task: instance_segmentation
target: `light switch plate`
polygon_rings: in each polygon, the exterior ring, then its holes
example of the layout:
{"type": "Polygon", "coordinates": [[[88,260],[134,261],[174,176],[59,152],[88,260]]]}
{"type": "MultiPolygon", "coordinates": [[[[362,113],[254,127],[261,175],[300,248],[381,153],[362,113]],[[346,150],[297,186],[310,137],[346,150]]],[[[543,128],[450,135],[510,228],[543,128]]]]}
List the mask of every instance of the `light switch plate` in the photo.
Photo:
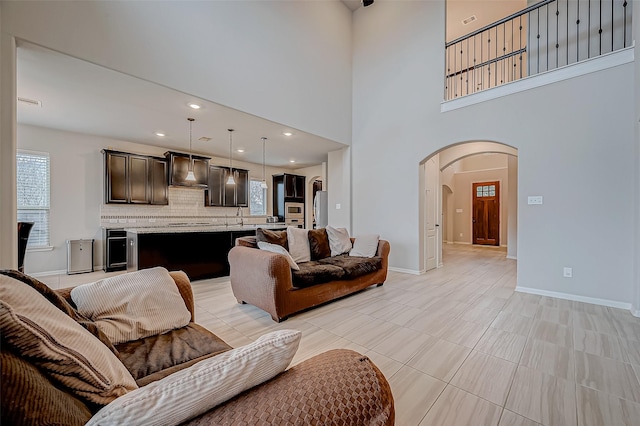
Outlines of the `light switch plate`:
{"type": "Polygon", "coordinates": [[[337,203],[339,204],[336,204],[336,209],[341,209],[341,204],[337,203]]]}
{"type": "Polygon", "coordinates": [[[531,205],[542,205],[543,203],[543,196],[528,196],[528,204],[531,205]]]}
{"type": "Polygon", "coordinates": [[[458,208],[457,210],[456,208],[456,213],[463,213],[463,209],[458,208]]]}

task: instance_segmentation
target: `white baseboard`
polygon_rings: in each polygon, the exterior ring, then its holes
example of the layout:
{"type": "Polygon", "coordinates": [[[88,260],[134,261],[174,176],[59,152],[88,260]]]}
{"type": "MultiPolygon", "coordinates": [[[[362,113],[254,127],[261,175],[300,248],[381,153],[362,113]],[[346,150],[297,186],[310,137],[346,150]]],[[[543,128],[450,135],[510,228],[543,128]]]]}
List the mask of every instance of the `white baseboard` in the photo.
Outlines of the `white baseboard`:
{"type": "Polygon", "coordinates": [[[453,244],[471,245],[473,243],[469,242],[466,242],[454,241],[453,244]]]}
{"type": "Polygon", "coordinates": [[[523,287],[517,286],[514,290],[519,292],[539,295],[574,301],[605,306],[629,310],[635,316],[640,316],[640,312],[636,311],[632,311],[632,305],[628,303],[610,300],[569,294],[558,292],[523,287]]]}
{"type": "Polygon", "coordinates": [[[636,317],[639,317],[640,319],[640,309],[637,309],[632,305],[630,309],[631,314],[636,317]]]}
{"type": "Polygon", "coordinates": [[[427,271],[419,271],[408,269],[393,267],[388,267],[388,270],[396,272],[405,273],[415,275],[421,275],[425,273],[427,271]]]}
{"type": "Polygon", "coordinates": [[[513,260],[517,260],[517,256],[513,256],[507,255],[506,258],[509,259],[513,260]]]}
{"type": "MultiPolygon", "coordinates": [[[[64,275],[68,274],[66,269],[64,270],[60,270],[46,271],[34,273],[31,273],[27,271],[25,272],[26,274],[35,278],[54,275],[64,275]]],[[[94,272],[103,271],[104,268],[103,265],[94,265],[94,272]]]]}

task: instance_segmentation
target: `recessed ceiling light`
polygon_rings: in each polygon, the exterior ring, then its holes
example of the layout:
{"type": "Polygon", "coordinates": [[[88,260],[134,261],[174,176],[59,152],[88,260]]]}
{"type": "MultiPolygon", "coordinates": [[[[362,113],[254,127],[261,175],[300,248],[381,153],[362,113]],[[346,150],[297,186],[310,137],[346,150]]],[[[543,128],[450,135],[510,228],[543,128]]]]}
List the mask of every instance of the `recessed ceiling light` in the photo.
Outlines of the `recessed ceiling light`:
{"type": "Polygon", "coordinates": [[[196,110],[201,108],[201,106],[197,104],[193,103],[190,103],[189,106],[190,107],[193,109],[197,109],[196,110]]]}
{"type": "Polygon", "coordinates": [[[156,132],[155,135],[161,137],[167,136],[165,134],[165,133],[160,132],[156,132]]]}
{"type": "Polygon", "coordinates": [[[290,132],[283,132],[283,135],[287,136],[291,136],[294,134],[290,132]]]}
{"type": "Polygon", "coordinates": [[[245,149],[243,148],[239,148],[238,147],[237,152],[241,153],[245,152],[245,149]]]}
{"type": "Polygon", "coordinates": [[[290,163],[295,163],[295,160],[289,160],[290,163]]]}

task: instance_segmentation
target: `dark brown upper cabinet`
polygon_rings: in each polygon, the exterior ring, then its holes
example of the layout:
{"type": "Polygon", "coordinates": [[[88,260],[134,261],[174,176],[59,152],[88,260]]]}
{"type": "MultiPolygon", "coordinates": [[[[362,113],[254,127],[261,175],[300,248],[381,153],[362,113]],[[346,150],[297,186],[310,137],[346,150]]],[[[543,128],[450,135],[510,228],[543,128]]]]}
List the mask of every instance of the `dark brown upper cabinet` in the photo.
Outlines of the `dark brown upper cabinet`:
{"type": "Polygon", "coordinates": [[[196,187],[207,188],[209,176],[209,162],[210,158],[206,157],[169,151],[164,154],[169,163],[169,181],[170,185],[191,187],[196,187]],[[191,161],[193,164],[193,170],[196,180],[192,182],[186,180],[191,161]]]}
{"type": "Polygon", "coordinates": [[[248,206],[249,183],[248,171],[243,169],[230,169],[226,167],[218,166],[209,166],[209,183],[205,198],[205,205],[210,206],[237,207],[244,207],[248,206]],[[226,185],[230,172],[232,171],[236,185],[226,185]]]}
{"type": "Polygon", "coordinates": [[[102,150],[105,161],[105,204],[153,204],[164,205],[168,204],[167,189],[167,163],[165,159],[109,150],[102,150]]]}
{"type": "Polygon", "coordinates": [[[281,175],[284,182],[284,197],[286,201],[304,202],[305,194],[305,183],[306,177],[304,176],[288,174],[284,173],[286,174],[281,175]]]}

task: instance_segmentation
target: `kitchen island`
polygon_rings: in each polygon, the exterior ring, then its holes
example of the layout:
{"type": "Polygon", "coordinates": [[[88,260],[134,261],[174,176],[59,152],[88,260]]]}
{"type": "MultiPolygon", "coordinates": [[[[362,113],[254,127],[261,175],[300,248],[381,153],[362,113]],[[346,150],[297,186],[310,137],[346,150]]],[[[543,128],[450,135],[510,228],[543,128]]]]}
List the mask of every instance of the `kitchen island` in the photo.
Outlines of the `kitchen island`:
{"type": "Polygon", "coordinates": [[[240,237],[254,235],[258,227],[269,229],[285,229],[285,224],[216,226],[215,225],[193,226],[188,225],[127,229],[128,258],[126,270],[133,271],[158,266],[162,266],[169,270],[183,270],[189,277],[191,281],[195,280],[225,276],[229,275],[228,253],[235,243],[235,239],[240,237]]]}

